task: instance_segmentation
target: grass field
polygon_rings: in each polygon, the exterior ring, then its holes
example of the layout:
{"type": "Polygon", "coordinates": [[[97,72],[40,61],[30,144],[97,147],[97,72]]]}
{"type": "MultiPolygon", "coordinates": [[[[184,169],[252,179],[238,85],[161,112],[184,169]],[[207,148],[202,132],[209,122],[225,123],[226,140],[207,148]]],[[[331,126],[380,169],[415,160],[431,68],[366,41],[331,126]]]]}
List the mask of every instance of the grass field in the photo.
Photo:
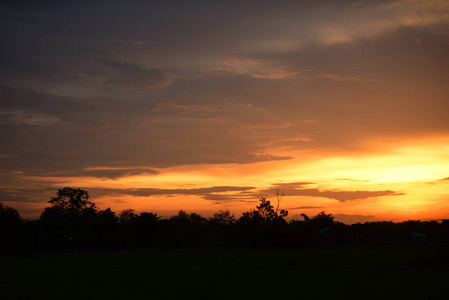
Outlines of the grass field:
{"type": "Polygon", "coordinates": [[[358,246],[323,249],[194,249],[99,251],[59,251],[30,253],[19,256],[3,255],[0,259],[0,299],[284,299],[449,299],[449,274],[447,264],[442,264],[438,259],[437,248],[429,246],[358,246]]]}

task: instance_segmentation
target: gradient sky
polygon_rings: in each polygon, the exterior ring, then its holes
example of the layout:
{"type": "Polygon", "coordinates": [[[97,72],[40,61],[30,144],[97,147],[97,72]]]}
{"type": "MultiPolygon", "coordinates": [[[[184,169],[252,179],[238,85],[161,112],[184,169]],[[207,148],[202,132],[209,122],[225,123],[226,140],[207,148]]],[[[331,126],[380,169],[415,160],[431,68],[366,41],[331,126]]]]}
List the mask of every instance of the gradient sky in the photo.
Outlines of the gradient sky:
{"type": "Polygon", "coordinates": [[[285,194],[280,205],[295,219],[302,213],[314,215],[323,209],[343,222],[449,218],[449,1],[441,0],[197,1],[1,1],[0,113],[0,201],[17,209],[25,218],[36,218],[59,188],[66,186],[85,188],[100,209],[150,211],[168,217],[181,209],[208,216],[219,210],[229,209],[238,216],[256,205],[262,196],[275,201],[276,190],[285,194]]]}

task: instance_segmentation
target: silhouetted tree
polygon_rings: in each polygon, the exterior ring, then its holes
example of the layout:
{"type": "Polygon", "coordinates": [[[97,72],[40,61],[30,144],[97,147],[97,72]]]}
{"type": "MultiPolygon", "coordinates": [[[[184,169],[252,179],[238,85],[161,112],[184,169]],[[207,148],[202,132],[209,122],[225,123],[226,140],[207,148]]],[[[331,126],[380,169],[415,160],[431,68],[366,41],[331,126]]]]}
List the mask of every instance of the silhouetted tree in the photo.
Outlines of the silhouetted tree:
{"type": "Polygon", "coordinates": [[[284,218],[288,215],[288,211],[275,209],[274,208],[270,201],[263,197],[259,199],[260,202],[256,209],[244,212],[238,221],[238,225],[242,230],[237,234],[239,242],[245,241],[251,245],[274,244],[280,244],[284,238],[284,234],[287,228],[286,227],[287,223],[284,218]]]}
{"type": "Polygon", "coordinates": [[[260,198],[257,207],[243,213],[238,221],[229,210],[216,212],[211,218],[207,219],[196,213],[188,213],[182,210],[168,219],[160,219],[156,213],[144,212],[138,214],[132,209],[123,210],[118,216],[109,208],[101,211],[90,201],[87,191],[66,187],[58,190],[57,194],[49,202],[52,206],[45,208],[38,221],[23,221],[16,209],[0,204],[0,249],[29,245],[34,248],[59,248],[150,247],[158,245],[167,246],[216,246],[233,245],[258,246],[310,246],[323,243],[331,244],[357,242],[376,243],[397,243],[399,234],[419,232],[428,236],[427,241],[444,242],[448,240],[449,232],[441,222],[433,221],[408,221],[399,223],[387,222],[374,222],[349,226],[334,220],[334,216],[323,211],[310,218],[304,214],[300,214],[305,220],[292,220],[287,224],[284,218],[289,214],[286,210],[279,209],[282,194],[276,192],[277,200],[275,207],[265,198],[260,198]]]}
{"type": "Polygon", "coordinates": [[[189,214],[183,210],[179,210],[177,215],[172,215],[174,216],[170,217],[170,221],[176,222],[189,223],[189,214]]]}
{"type": "Polygon", "coordinates": [[[118,220],[119,220],[115,213],[109,208],[105,209],[107,210],[100,211],[98,212],[98,216],[99,218],[101,223],[110,225],[115,226],[116,223],[117,225],[118,220]]]}
{"type": "Polygon", "coordinates": [[[20,215],[18,211],[12,207],[7,206],[0,202],[0,249],[10,249],[19,247],[23,243],[22,228],[23,220],[20,215]]]}
{"type": "Polygon", "coordinates": [[[205,226],[207,222],[207,219],[196,213],[191,213],[189,216],[189,220],[191,224],[195,226],[200,227],[200,228],[205,226]]]}
{"type": "Polygon", "coordinates": [[[220,211],[216,213],[214,213],[213,217],[210,218],[209,221],[212,225],[224,227],[234,225],[236,222],[235,216],[228,210],[224,210],[226,211],[220,211]]]}
{"type": "Polygon", "coordinates": [[[119,215],[119,222],[123,225],[129,225],[131,224],[137,219],[138,215],[136,214],[134,209],[124,209],[126,210],[122,210],[119,215]]]}
{"type": "Polygon", "coordinates": [[[19,213],[15,208],[4,205],[4,203],[0,202],[0,226],[6,226],[9,224],[19,224],[22,220],[22,219],[19,213]]]}
{"type": "Polygon", "coordinates": [[[274,208],[271,204],[269,200],[266,200],[266,198],[261,198],[260,201],[260,205],[256,207],[258,211],[262,216],[264,218],[270,220],[274,220],[279,218],[283,218],[287,216],[288,216],[288,211],[284,210],[279,210],[279,204],[280,200],[278,197],[278,206],[276,210],[274,210],[274,208]]]}
{"type": "Polygon", "coordinates": [[[260,227],[265,224],[266,224],[266,219],[263,218],[259,211],[255,210],[251,209],[253,210],[247,211],[242,213],[242,215],[238,220],[238,222],[239,226],[248,227],[260,227]]]}
{"type": "Polygon", "coordinates": [[[263,224],[268,225],[276,224],[285,223],[284,217],[288,216],[288,211],[284,210],[275,210],[270,201],[263,197],[259,199],[260,203],[256,208],[256,210],[251,210],[243,213],[239,219],[239,223],[243,225],[258,226],[263,224]]]}
{"type": "Polygon", "coordinates": [[[96,237],[96,225],[97,209],[94,203],[89,200],[88,192],[79,188],[65,187],[57,191],[56,197],[52,197],[50,201],[51,207],[45,208],[40,217],[39,222],[45,232],[49,237],[52,242],[64,247],[79,247],[87,243],[91,244],[96,237]]]}
{"type": "Polygon", "coordinates": [[[153,224],[157,222],[160,218],[161,217],[158,217],[156,213],[146,212],[141,212],[138,218],[138,222],[142,223],[143,224],[153,224]]]}
{"type": "Polygon", "coordinates": [[[98,243],[100,248],[105,247],[111,247],[115,248],[120,246],[119,233],[119,227],[118,218],[115,213],[109,208],[105,209],[107,210],[98,211],[96,221],[96,226],[98,243]]]}
{"type": "Polygon", "coordinates": [[[156,213],[147,212],[143,212],[134,220],[134,226],[132,229],[137,233],[137,237],[139,246],[144,247],[151,245],[154,241],[154,237],[159,229],[158,222],[160,218],[156,213]]]}
{"type": "Polygon", "coordinates": [[[153,243],[153,237],[155,234],[157,229],[157,225],[159,218],[157,214],[148,212],[143,212],[139,214],[135,213],[135,209],[124,209],[119,215],[119,219],[121,231],[121,241],[124,242],[127,247],[146,247],[153,243]]]}
{"type": "Polygon", "coordinates": [[[312,221],[321,226],[329,227],[335,224],[334,220],[334,216],[331,214],[327,214],[323,211],[322,211],[316,215],[316,216],[312,218],[312,221]]]}
{"type": "Polygon", "coordinates": [[[196,213],[192,213],[190,214],[182,210],[180,210],[177,215],[171,217],[168,222],[169,229],[168,234],[170,235],[169,239],[172,245],[196,245],[200,242],[201,236],[205,228],[207,223],[207,219],[203,217],[196,213]]]}
{"type": "Polygon", "coordinates": [[[217,212],[208,220],[206,233],[203,238],[206,244],[213,246],[219,246],[228,245],[231,241],[231,235],[235,229],[237,221],[234,215],[228,210],[226,210],[217,212]]]}
{"type": "Polygon", "coordinates": [[[92,211],[96,211],[96,205],[89,200],[88,192],[79,188],[76,189],[68,187],[64,187],[63,189],[58,189],[56,197],[52,197],[49,202],[52,206],[51,208],[56,210],[60,213],[68,217],[79,217],[83,213],[90,210],[92,211]]]}

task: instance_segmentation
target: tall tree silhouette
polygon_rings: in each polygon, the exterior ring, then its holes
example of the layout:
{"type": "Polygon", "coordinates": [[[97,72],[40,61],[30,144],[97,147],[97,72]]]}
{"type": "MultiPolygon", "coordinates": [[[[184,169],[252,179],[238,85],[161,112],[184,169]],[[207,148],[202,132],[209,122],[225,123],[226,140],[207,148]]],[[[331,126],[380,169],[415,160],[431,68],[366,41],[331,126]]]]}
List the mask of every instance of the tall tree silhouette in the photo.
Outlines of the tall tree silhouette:
{"type": "Polygon", "coordinates": [[[238,225],[242,230],[239,231],[237,238],[239,243],[248,243],[251,245],[263,245],[276,244],[278,243],[277,239],[282,236],[282,232],[286,230],[287,224],[284,217],[288,215],[288,211],[284,210],[275,209],[269,200],[263,197],[259,199],[259,204],[254,211],[254,209],[243,213],[238,221],[238,225]]]}
{"type": "Polygon", "coordinates": [[[89,200],[88,192],[79,188],[76,189],[68,187],[61,188],[63,189],[58,189],[56,197],[52,197],[49,202],[52,206],[52,208],[57,210],[58,212],[71,217],[76,217],[89,210],[93,210],[96,211],[96,205],[89,200]]]}
{"type": "Polygon", "coordinates": [[[323,211],[322,211],[319,213],[312,219],[313,221],[321,226],[331,226],[335,224],[334,217],[332,214],[327,214],[323,211]]]}
{"type": "Polygon", "coordinates": [[[272,225],[278,223],[285,223],[284,217],[288,216],[288,210],[283,210],[275,209],[269,200],[263,197],[259,199],[260,202],[258,206],[256,206],[256,210],[251,210],[243,213],[239,219],[239,223],[243,225],[247,225],[258,226],[263,224],[268,225],[272,225]]]}
{"type": "Polygon", "coordinates": [[[9,249],[14,248],[20,244],[21,240],[21,229],[23,221],[18,211],[11,207],[7,206],[0,202],[0,249],[9,249]]]}
{"type": "Polygon", "coordinates": [[[95,235],[96,231],[97,208],[89,199],[88,192],[79,188],[65,187],[57,190],[56,197],[52,197],[50,201],[51,207],[45,208],[40,217],[39,221],[52,242],[56,243],[65,247],[80,246],[93,243],[91,242],[96,239],[95,235]]]}
{"type": "Polygon", "coordinates": [[[19,223],[23,220],[22,219],[19,213],[15,208],[7,206],[0,202],[0,224],[4,226],[14,223],[19,223]]]}

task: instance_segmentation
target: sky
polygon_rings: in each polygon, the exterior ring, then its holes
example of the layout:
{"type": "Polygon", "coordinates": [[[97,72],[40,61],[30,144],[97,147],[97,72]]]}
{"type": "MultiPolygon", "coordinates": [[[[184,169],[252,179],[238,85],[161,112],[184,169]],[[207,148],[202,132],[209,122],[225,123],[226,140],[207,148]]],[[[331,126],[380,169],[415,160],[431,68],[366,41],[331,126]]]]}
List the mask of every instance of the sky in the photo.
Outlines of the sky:
{"type": "Polygon", "coordinates": [[[220,210],[229,210],[239,217],[242,212],[254,208],[262,196],[276,203],[279,194],[281,208],[289,210],[289,218],[300,219],[301,212],[312,216],[323,210],[345,223],[380,221],[449,219],[449,0],[430,0],[202,1],[48,1],[7,1],[1,3],[0,110],[0,202],[15,208],[27,219],[37,218],[59,188],[67,186],[85,189],[100,209],[110,208],[117,212],[127,208],[170,216],[182,210],[208,216],[220,210]]]}

